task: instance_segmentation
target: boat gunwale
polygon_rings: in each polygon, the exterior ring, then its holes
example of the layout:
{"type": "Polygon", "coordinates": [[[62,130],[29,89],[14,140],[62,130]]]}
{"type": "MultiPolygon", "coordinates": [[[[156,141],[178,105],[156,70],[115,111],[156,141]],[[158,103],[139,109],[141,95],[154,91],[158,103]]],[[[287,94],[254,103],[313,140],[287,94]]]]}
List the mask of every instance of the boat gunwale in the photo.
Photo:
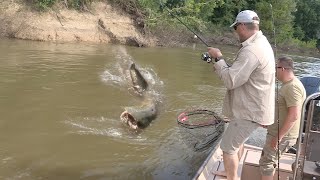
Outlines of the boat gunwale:
{"type": "Polygon", "coordinates": [[[220,147],[221,137],[220,139],[216,146],[212,149],[207,157],[204,162],[203,162],[193,178],[191,179],[195,180],[199,177],[208,163],[213,156],[220,147]]]}

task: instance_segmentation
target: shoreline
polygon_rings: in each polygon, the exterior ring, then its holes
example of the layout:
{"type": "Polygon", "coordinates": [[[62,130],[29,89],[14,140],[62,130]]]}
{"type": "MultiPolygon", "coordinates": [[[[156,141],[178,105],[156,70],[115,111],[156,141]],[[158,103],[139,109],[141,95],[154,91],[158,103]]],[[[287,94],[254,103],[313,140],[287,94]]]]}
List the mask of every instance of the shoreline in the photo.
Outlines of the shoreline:
{"type": "MultiPolygon", "coordinates": [[[[2,25],[0,28],[0,37],[37,41],[46,41],[58,43],[82,43],[80,42],[99,44],[119,44],[138,47],[183,47],[192,46],[194,43],[199,44],[203,43],[198,39],[196,39],[192,33],[183,27],[179,29],[170,29],[160,26],[153,30],[147,30],[142,20],[135,17],[116,7],[108,3],[98,2],[91,3],[90,11],[82,12],[65,8],[63,5],[56,5],[46,12],[40,12],[32,10],[29,6],[24,3],[17,3],[9,0],[5,0],[0,3],[0,22],[2,25]]],[[[223,45],[237,47],[239,43],[237,39],[232,32],[220,32],[218,33],[212,32],[212,35],[206,35],[205,39],[208,44],[216,46],[223,45]]],[[[316,57],[320,59],[320,52],[316,49],[311,49],[294,47],[289,45],[285,46],[282,45],[275,48],[278,52],[286,54],[291,54],[316,57]]]]}
{"type": "Polygon", "coordinates": [[[82,12],[66,8],[58,4],[51,9],[45,12],[40,12],[32,10],[29,6],[24,3],[11,2],[7,1],[0,2],[0,22],[2,25],[0,28],[0,36],[5,37],[27,40],[42,41],[50,41],[59,43],[70,42],[110,43],[117,44],[122,44],[141,47],[146,46],[155,46],[155,37],[150,37],[139,30],[136,27],[135,21],[127,14],[113,7],[107,3],[98,2],[92,3],[90,11],[82,12]]]}

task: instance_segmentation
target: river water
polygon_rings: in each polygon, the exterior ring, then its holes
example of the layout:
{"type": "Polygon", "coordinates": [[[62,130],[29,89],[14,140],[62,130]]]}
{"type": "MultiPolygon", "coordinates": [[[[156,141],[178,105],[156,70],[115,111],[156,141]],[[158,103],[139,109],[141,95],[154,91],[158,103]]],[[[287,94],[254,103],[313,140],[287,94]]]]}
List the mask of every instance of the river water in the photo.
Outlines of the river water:
{"type": "MultiPolygon", "coordinates": [[[[46,179],[54,180],[97,179],[191,179],[211,149],[196,152],[189,143],[190,133],[177,125],[176,119],[179,114],[187,109],[206,108],[220,113],[225,89],[222,83],[213,72],[212,65],[200,60],[201,53],[207,50],[204,46],[196,46],[188,48],[139,48],[116,45],[68,44],[57,44],[51,43],[0,39],[0,179],[13,180],[19,179],[23,180],[46,179]],[[133,61],[145,76],[154,94],[160,100],[160,107],[158,117],[145,129],[139,132],[133,131],[120,122],[119,116],[125,107],[142,105],[141,99],[135,97],[128,90],[130,86],[123,73],[127,66],[127,61],[133,61]]],[[[298,76],[319,76],[320,59],[308,57],[295,56],[298,76]]],[[[235,57],[236,48],[230,47],[221,47],[226,58],[230,60],[235,57]]],[[[248,143],[262,146],[264,129],[255,133],[261,138],[250,138],[248,143]]]]}

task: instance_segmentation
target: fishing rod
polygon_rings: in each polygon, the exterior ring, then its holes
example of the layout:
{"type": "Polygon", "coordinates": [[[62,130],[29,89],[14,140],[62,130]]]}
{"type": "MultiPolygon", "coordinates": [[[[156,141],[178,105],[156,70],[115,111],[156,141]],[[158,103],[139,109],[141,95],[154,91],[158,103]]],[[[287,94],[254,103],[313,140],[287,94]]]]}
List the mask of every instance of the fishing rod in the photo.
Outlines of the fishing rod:
{"type": "Polygon", "coordinates": [[[169,14],[175,18],[182,24],[190,31],[198,38],[200,39],[200,41],[208,47],[210,47],[203,39],[190,28],[182,21],[177,16],[172,13],[167,6],[161,3],[161,1],[159,1],[161,8],[165,9],[169,14]]]}
{"type": "MultiPolygon", "coordinates": [[[[199,38],[201,42],[205,45],[207,46],[205,47],[210,47],[203,39],[190,28],[185,24],[182,20],[172,13],[167,6],[161,3],[161,1],[159,1],[160,6],[161,8],[166,10],[169,14],[175,18],[182,24],[190,31],[198,38],[199,38]]],[[[208,53],[209,52],[204,52],[206,53],[202,53],[201,58],[203,60],[207,62],[208,63],[212,62],[212,59],[208,53]]]]}
{"type": "MultiPolygon", "coordinates": [[[[277,144],[278,146],[277,152],[278,156],[277,155],[278,159],[277,165],[278,167],[277,169],[278,173],[278,179],[280,179],[280,175],[279,171],[280,167],[280,150],[279,148],[280,142],[279,138],[280,139],[279,135],[280,129],[279,115],[279,111],[278,109],[277,118],[277,124],[278,136],[278,140],[277,144]]],[[[271,15],[272,23],[272,27],[274,42],[275,53],[274,54],[275,58],[277,58],[277,52],[276,37],[275,28],[273,12],[273,7],[271,3],[268,5],[270,5],[271,15]]],[[[278,93],[279,88],[279,84],[278,79],[276,80],[277,88],[276,87],[277,91],[276,94],[277,104],[279,100],[279,95],[278,97],[279,91],[278,93]]],[[[276,70],[277,72],[277,69],[276,70]]],[[[279,106],[278,107],[279,109],[279,106]]]]}
{"type": "Polygon", "coordinates": [[[272,4],[270,2],[271,14],[272,21],[272,25],[273,29],[272,27],[273,33],[274,43],[275,53],[275,57],[277,57],[277,47],[276,34],[276,30],[274,21],[273,10],[272,4]]]}

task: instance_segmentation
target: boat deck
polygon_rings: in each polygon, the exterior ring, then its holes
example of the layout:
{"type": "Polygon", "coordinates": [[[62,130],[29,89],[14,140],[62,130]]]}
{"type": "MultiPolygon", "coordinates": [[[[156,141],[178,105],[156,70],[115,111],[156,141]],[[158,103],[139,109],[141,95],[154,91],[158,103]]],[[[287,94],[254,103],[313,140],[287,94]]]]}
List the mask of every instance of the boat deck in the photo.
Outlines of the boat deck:
{"type": "MultiPolygon", "coordinates": [[[[245,144],[244,153],[240,160],[239,164],[238,173],[238,177],[243,180],[253,180],[260,179],[259,162],[260,157],[262,148],[245,144]]],[[[203,164],[194,178],[196,180],[226,180],[228,179],[224,176],[217,175],[212,172],[219,171],[224,171],[224,167],[222,155],[222,151],[218,145],[211,153],[203,164]]],[[[291,166],[295,159],[295,155],[286,153],[280,158],[280,180],[286,180],[290,177],[292,177],[292,173],[291,166]]],[[[279,179],[277,173],[275,175],[275,179],[279,179]]]]}

